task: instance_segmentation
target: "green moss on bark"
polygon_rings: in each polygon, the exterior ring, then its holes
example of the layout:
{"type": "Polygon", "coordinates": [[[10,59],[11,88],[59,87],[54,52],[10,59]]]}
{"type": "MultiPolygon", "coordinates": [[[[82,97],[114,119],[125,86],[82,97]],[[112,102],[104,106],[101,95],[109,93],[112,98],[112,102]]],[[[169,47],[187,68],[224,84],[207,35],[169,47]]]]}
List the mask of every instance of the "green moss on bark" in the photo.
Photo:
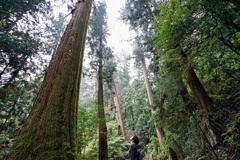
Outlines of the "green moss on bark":
{"type": "Polygon", "coordinates": [[[92,0],[86,0],[85,2],[81,2],[73,14],[73,16],[66,30],[48,71],[38,95],[26,122],[22,128],[18,137],[7,158],[10,160],[41,160],[45,159],[50,160],[72,160],[76,159],[76,155],[77,147],[76,143],[77,139],[77,111],[79,92],[79,88],[82,66],[83,54],[85,43],[87,27],[91,8],[92,0]]]}

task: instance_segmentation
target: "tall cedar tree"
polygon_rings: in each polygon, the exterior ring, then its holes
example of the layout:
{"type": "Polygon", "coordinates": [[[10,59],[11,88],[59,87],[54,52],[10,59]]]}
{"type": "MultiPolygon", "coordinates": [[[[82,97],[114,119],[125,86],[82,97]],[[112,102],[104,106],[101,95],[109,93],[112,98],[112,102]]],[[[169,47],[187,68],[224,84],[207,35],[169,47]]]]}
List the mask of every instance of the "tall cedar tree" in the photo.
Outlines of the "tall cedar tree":
{"type": "MultiPolygon", "coordinates": [[[[143,48],[136,47],[133,53],[136,57],[136,62],[140,62],[142,66],[144,79],[146,89],[148,97],[148,99],[151,109],[151,114],[154,115],[155,111],[153,104],[152,97],[152,93],[149,79],[148,74],[148,69],[147,69],[144,55],[144,51],[143,48]]],[[[159,146],[162,147],[163,147],[163,140],[164,134],[163,130],[159,125],[158,127],[157,122],[158,121],[154,120],[154,124],[156,133],[158,140],[159,146]]],[[[139,42],[137,41],[138,46],[144,46],[139,42]]]]}
{"type": "Polygon", "coordinates": [[[90,24],[88,42],[91,50],[89,53],[95,61],[90,62],[92,66],[94,69],[98,69],[98,102],[98,112],[99,124],[98,128],[99,136],[99,140],[98,159],[101,160],[107,160],[108,158],[108,154],[107,133],[107,128],[106,124],[104,108],[103,85],[103,62],[105,59],[105,54],[107,49],[106,46],[107,27],[106,22],[106,6],[105,2],[101,2],[95,6],[94,9],[94,13],[90,20],[90,24]]]}
{"type": "Polygon", "coordinates": [[[81,74],[83,54],[84,50],[86,33],[91,10],[92,0],[85,0],[85,2],[78,2],[74,11],[72,14],[72,18],[65,31],[58,48],[46,75],[38,95],[34,103],[31,111],[27,119],[20,132],[18,137],[7,158],[9,160],[32,160],[30,159],[38,160],[49,159],[47,160],[56,159],[60,160],[67,159],[76,159],[76,147],[77,115],[77,111],[79,92],[79,86],[81,74]]]}
{"type": "MultiPolygon", "coordinates": [[[[107,137],[107,128],[105,118],[104,108],[103,87],[103,80],[102,69],[103,65],[102,61],[102,57],[100,55],[99,59],[99,63],[98,78],[98,109],[99,127],[99,150],[98,159],[101,160],[107,160],[108,158],[108,154],[107,137]]],[[[103,44],[100,44],[100,48],[102,45],[103,44]]],[[[101,51],[99,52],[102,52],[102,49],[100,49],[101,51]]]]}

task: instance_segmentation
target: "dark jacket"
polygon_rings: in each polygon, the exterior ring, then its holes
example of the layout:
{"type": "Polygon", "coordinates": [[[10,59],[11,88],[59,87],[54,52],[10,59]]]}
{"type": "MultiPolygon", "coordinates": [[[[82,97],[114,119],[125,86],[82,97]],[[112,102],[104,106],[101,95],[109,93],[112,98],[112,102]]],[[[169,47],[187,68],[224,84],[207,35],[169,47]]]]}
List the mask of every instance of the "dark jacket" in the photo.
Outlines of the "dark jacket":
{"type": "Polygon", "coordinates": [[[129,160],[136,160],[137,159],[138,151],[137,145],[135,143],[131,143],[129,153],[129,160]]]}

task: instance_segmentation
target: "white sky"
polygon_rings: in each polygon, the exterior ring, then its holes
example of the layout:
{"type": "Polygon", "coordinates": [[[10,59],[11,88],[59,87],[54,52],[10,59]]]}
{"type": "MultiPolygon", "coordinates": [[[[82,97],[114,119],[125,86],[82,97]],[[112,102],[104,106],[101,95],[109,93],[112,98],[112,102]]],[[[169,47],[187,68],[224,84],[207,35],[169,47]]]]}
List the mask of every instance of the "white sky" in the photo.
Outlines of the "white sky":
{"type": "MultiPolygon", "coordinates": [[[[108,43],[108,46],[113,48],[114,52],[114,55],[122,60],[123,60],[123,56],[133,55],[132,54],[132,50],[133,48],[131,39],[133,39],[134,35],[134,31],[130,31],[129,29],[129,25],[124,22],[120,19],[120,12],[121,8],[123,8],[126,2],[126,0],[105,0],[107,6],[108,26],[110,35],[107,39],[108,43]]],[[[128,63],[130,64],[130,74],[133,82],[134,78],[137,74],[137,73],[134,66],[134,59],[130,59],[128,63]]]]}
{"type": "Polygon", "coordinates": [[[126,24],[121,20],[120,19],[120,9],[124,6],[125,2],[125,0],[105,0],[107,5],[108,24],[110,36],[107,38],[109,47],[113,47],[115,55],[120,54],[124,52],[131,54],[132,50],[131,44],[129,41],[131,38],[131,33],[129,30],[129,26],[126,24]]]}

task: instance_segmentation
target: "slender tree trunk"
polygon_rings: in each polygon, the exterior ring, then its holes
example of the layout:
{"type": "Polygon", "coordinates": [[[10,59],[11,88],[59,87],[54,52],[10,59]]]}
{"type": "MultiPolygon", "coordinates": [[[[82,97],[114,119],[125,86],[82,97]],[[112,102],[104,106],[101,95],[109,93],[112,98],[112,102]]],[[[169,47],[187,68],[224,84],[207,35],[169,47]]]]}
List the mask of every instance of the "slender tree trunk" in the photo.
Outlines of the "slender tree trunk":
{"type": "Polygon", "coordinates": [[[133,132],[135,130],[134,125],[134,116],[132,106],[130,106],[130,119],[132,130],[133,132]]]}
{"type": "Polygon", "coordinates": [[[112,111],[111,98],[111,93],[108,93],[107,103],[108,107],[108,111],[112,111]]]}
{"type": "Polygon", "coordinates": [[[212,102],[212,100],[208,95],[194,71],[193,68],[188,66],[187,64],[186,57],[185,53],[182,50],[178,53],[181,61],[181,65],[183,69],[183,73],[184,73],[188,84],[195,100],[201,112],[202,116],[202,120],[201,124],[202,128],[203,131],[211,145],[210,147],[211,147],[217,143],[217,138],[210,125],[209,116],[212,112],[212,106],[211,108],[212,102]]]}
{"type": "MultiPolygon", "coordinates": [[[[151,91],[150,84],[148,76],[148,71],[146,67],[145,59],[143,57],[142,62],[142,64],[144,76],[145,82],[146,87],[149,101],[150,107],[151,105],[151,110],[152,114],[154,113],[154,109],[152,103],[152,96],[151,91]]],[[[154,124],[160,147],[161,148],[163,144],[162,143],[164,135],[164,133],[161,127],[158,127],[156,122],[155,120],[154,124]]],[[[176,153],[170,146],[169,148],[169,152],[168,154],[169,160],[178,160],[176,153]]],[[[160,100],[162,106],[165,100],[164,96],[162,96],[161,95],[160,100]]]]}
{"type": "Polygon", "coordinates": [[[146,67],[146,63],[144,57],[142,59],[142,64],[144,77],[145,83],[146,88],[149,101],[150,106],[152,106],[152,97],[150,84],[148,76],[148,71],[146,67]]]}
{"type": "Polygon", "coordinates": [[[65,31],[51,65],[48,70],[48,72],[45,77],[38,95],[33,105],[32,109],[15,142],[7,158],[9,160],[51,160],[55,159],[62,160],[68,159],[69,160],[76,160],[76,155],[77,147],[76,143],[77,139],[77,112],[79,92],[79,86],[81,75],[83,55],[87,28],[92,4],[92,0],[85,0],[85,2],[77,3],[75,11],[72,16],[72,18],[65,31]]]}
{"type": "Polygon", "coordinates": [[[107,160],[108,158],[108,153],[107,136],[107,128],[106,124],[104,108],[103,87],[102,66],[103,68],[102,59],[102,50],[101,48],[102,44],[100,40],[100,46],[99,59],[99,63],[98,80],[98,109],[99,127],[99,139],[98,160],[107,160]]]}
{"type": "MultiPolygon", "coordinates": [[[[107,128],[105,118],[104,108],[103,95],[103,88],[102,71],[102,62],[100,62],[99,66],[98,85],[98,109],[99,127],[99,150],[98,159],[101,160],[107,160],[108,158],[107,140],[107,128]]],[[[99,60],[101,61],[103,60],[99,60]]]]}
{"type": "MultiPolygon", "coordinates": [[[[152,98],[150,84],[148,76],[148,71],[146,67],[145,59],[143,57],[142,62],[142,64],[144,76],[145,83],[148,96],[150,107],[151,105],[151,111],[153,115],[154,111],[152,104],[152,98]]],[[[156,132],[158,139],[158,140],[160,147],[162,146],[163,134],[163,132],[161,128],[157,126],[157,124],[155,121],[154,124],[156,132]]]]}
{"type": "Polygon", "coordinates": [[[120,137],[121,135],[124,141],[126,140],[126,136],[125,127],[122,115],[121,106],[119,102],[117,89],[115,83],[113,79],[112,82],[112,90],[114,102],[116,109],[116,118],[118,126],[119,133],[120,137]]]}

